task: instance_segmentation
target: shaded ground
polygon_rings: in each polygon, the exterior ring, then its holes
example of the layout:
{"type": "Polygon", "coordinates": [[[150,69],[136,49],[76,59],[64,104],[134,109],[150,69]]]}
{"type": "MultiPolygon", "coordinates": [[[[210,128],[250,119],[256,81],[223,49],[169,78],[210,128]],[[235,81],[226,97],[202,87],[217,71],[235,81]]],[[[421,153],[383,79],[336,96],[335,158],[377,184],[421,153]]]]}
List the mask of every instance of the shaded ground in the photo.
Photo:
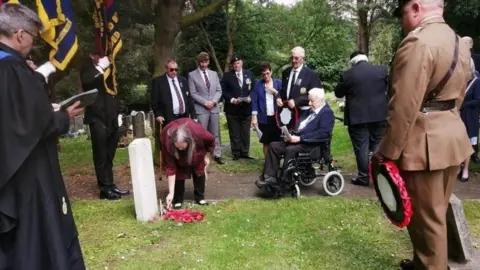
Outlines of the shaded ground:
{"type": "MultiPolygon", "coordinates": [[[[222,200],[232,198],[249,198],[262,197],[260,191],[254,184],[259,175],[255,174],[235,174],[218,172],[209,170],[206,191],[206,196],[207,200],[222,200]]],[[[81,175],[74,172],[68,172],[64,177],[71,199],[98,199],[98,189],[96,185],[96,179],[93,171],[85,169],[81,175]]],[[[457,182],[454,189],[454,193],[461,199],[480,199],[480,175],[471,172],[470,181],[466,183],[457,182]]],[[[350,184],[350,180],[353,176],[352,174],[344,173],[345,187],[343,192],[340,196],[356,198],[361,197],[375,197],[375,193],[373,186],[367,187],[361,187],[350,184]]],[[[130,172],[128,165],[121,165],[115,167],[116,184],[121,188],[129,189],[133,194],[130,172]]],[[[317,181],[312,187],[301,187],[301,196],[326,196],[322,186],[322,181],[317,181]]],[[[167,183],[166,179],[159,181],[158,174],[156,178],[158,198],[164,198],[167,193],[167,183]]],[[[192,181],[187,180],[186,187],[185,200],[193,200],[193,186],[192,181]]],[[[131,198],[131,195],[124,198],[131,198]]]]}

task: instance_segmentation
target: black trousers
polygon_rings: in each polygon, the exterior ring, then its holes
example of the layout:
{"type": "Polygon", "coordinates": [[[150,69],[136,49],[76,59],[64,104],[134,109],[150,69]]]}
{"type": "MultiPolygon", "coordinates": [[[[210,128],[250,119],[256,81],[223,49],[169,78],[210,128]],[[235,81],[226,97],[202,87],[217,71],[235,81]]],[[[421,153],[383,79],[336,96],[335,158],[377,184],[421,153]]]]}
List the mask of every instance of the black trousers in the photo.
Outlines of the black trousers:
{"type": "Polygon", "coordinates": [[[245,156],[249,156],[250,140],[250,134],[251,122],[252,116],[237,116],[226,114],[227,122],[229,133],[232,154],[234,157],[245,156]]]}
{"type": "Polygon", "coordinates": [[[101,121],[96,121],[89,125],[90,130],[94,165],[97,179],[97,183],[101,191],[115,187],[114,186],[113,167],[113,161],[115,157],[117,147],[119,140],[119,131],[118,124],[112,124],[109,128],[101,121]]]}
{"type": "Polygon", "coordinates": [[[297,153],[305,153],[311,151],[312,146],[301,144],[288,144],[284,142],[272,142],[269,146],[267,154],[265,158],[264,169],[263,175],[277,178],[277,172],[280,166],[280,161],[283,155],[284,158],[283,169],[286,169],[286,166],[290,160],[294,159],[297,153]]]}
{"type": "MultiPolygon", "coordinates": [[[[198,202],[202,200],[204,200],[205,186],[205,175],[201,176],[197,176],[193,173],[192,172],[192,176],[194,188],[194,198],[196,202],[198,202]]],[[[175,181],[173,204],[179,203],[183,203],[184,198],[185,186],[185,179],[179,179],[175,181]]]]}
{"type": "Polygon", "coordinates": [[[375,122],[363,124],[355,125],[351,125],[347,128],[351,139],[353,148],[356,158],[357,167],[358,171],[358,180],[368,182],[368,174],[369,152],[375,152],[381,140],[385,133],[386,125],[385,120],[380,122],[375,122]]]}

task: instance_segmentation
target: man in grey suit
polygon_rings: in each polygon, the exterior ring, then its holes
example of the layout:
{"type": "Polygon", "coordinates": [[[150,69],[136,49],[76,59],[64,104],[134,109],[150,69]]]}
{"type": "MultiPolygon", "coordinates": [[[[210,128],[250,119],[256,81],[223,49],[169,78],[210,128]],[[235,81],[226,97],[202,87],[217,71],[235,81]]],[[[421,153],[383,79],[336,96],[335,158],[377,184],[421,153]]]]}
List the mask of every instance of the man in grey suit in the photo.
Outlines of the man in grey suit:
{"type": "Polygon", "coordinates": [[[190,92],[193,99],[198,121],[207,130],[215,136],[215,146],[213,159],[220,164],[225,164],[221,156],[221,151],[219,137],[219,116],[220,110],[218,104],[222,94],[222,90],[218,76],[216,72],[208,69],[209,61],[209,56],[207,52],[202,52],[197,56],[198,69],[195,70],[189,73],[188,79],[190,92]]]}

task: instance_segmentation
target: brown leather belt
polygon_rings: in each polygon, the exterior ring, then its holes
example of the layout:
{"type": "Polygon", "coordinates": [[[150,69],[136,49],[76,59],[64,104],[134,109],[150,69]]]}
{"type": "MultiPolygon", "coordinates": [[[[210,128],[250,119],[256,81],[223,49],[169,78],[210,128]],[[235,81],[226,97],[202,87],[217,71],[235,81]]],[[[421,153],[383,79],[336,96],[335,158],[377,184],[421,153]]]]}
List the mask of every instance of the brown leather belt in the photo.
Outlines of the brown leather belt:
{"type": "Polygon", "coordinates": [[[424,101],[420,110],[423,113],[441,111],[447,111],[452,109],[455,108],[455,100],[447,100],[443,101],[435,100],[432,100],[428,101],[424,101]]]}

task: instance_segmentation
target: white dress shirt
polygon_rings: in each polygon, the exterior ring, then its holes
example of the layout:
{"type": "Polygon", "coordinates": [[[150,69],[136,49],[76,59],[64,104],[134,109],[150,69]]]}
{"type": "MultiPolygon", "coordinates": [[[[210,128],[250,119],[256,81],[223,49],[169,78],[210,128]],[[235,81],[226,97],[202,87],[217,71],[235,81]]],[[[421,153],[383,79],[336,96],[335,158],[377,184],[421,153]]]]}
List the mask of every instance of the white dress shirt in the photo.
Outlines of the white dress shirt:
{"type": "MultiPolygon", "coordinates": [[[[237,79],[237,85],[238,83],[238,79],[240,79],[241,84],[242,82],[241,87],[243,86],[243,70],[242,68],[239,72],[235,71],[233,72],[235,72],[235,76],[237,79]]],[[[230,103],[233,103],[234,98],[233,97],[230,101],[230,103]]]]}
{"type": "Polygon", "coordinates": [[[185,102],[184,102],[182,94],[182,91],[178,81],[178,77],[172,78],[168,76],[167,77],[168,81],[172,98],[173,109],[173,113],[177,115],[181,113],[179,111],[180,107],[180,103],[178,102],[182,102],[185,113],[186,111],[185,102]],[[172,80],[174,80],[177,87],[178,91],[180,91],[180,96],[181,100],[178,99],[177,96],[175,89],[172,83],[172,80]]]}
{"type": "MultiPolygon", "coordinates": [[[[267,116],[272,116],[275,114],[274,103],[274,99],[275,99],[272,93],[271,93],[266,90],[268,86],[266,85],[268,84],[264,84],[265,90],[266,108],[267,112],[267,116]]],[[[273,78],[270,82],[272,89],[273,87],[273,78]]]]}
{"type": "Polygon", "coordinates": [[[205,73],[204,72],[202,69],[198,68],[199,71],[201,75],[201,77],[205,84],[206,86],[205,75],[206,74],[207,77],[210,83],[211,83],[211,81],[208,73],[208,69],[205,70],[205,73]]]}
{"type": "Polygon", "coordinates": [[[287,99],[290,99],[290,96],[291,86],[293,86],[292,83],[295,82],[296,84],[296,79],[298,78],[299,72],[300,74],[302,67],[303,69],[303,63],[301,66],[296,69],[294,68],[293,67],[290,73],[287,88],[287,99]],[[295,76],[295,78],[293,78],[294,71],[296,71],[295,76]]]}

